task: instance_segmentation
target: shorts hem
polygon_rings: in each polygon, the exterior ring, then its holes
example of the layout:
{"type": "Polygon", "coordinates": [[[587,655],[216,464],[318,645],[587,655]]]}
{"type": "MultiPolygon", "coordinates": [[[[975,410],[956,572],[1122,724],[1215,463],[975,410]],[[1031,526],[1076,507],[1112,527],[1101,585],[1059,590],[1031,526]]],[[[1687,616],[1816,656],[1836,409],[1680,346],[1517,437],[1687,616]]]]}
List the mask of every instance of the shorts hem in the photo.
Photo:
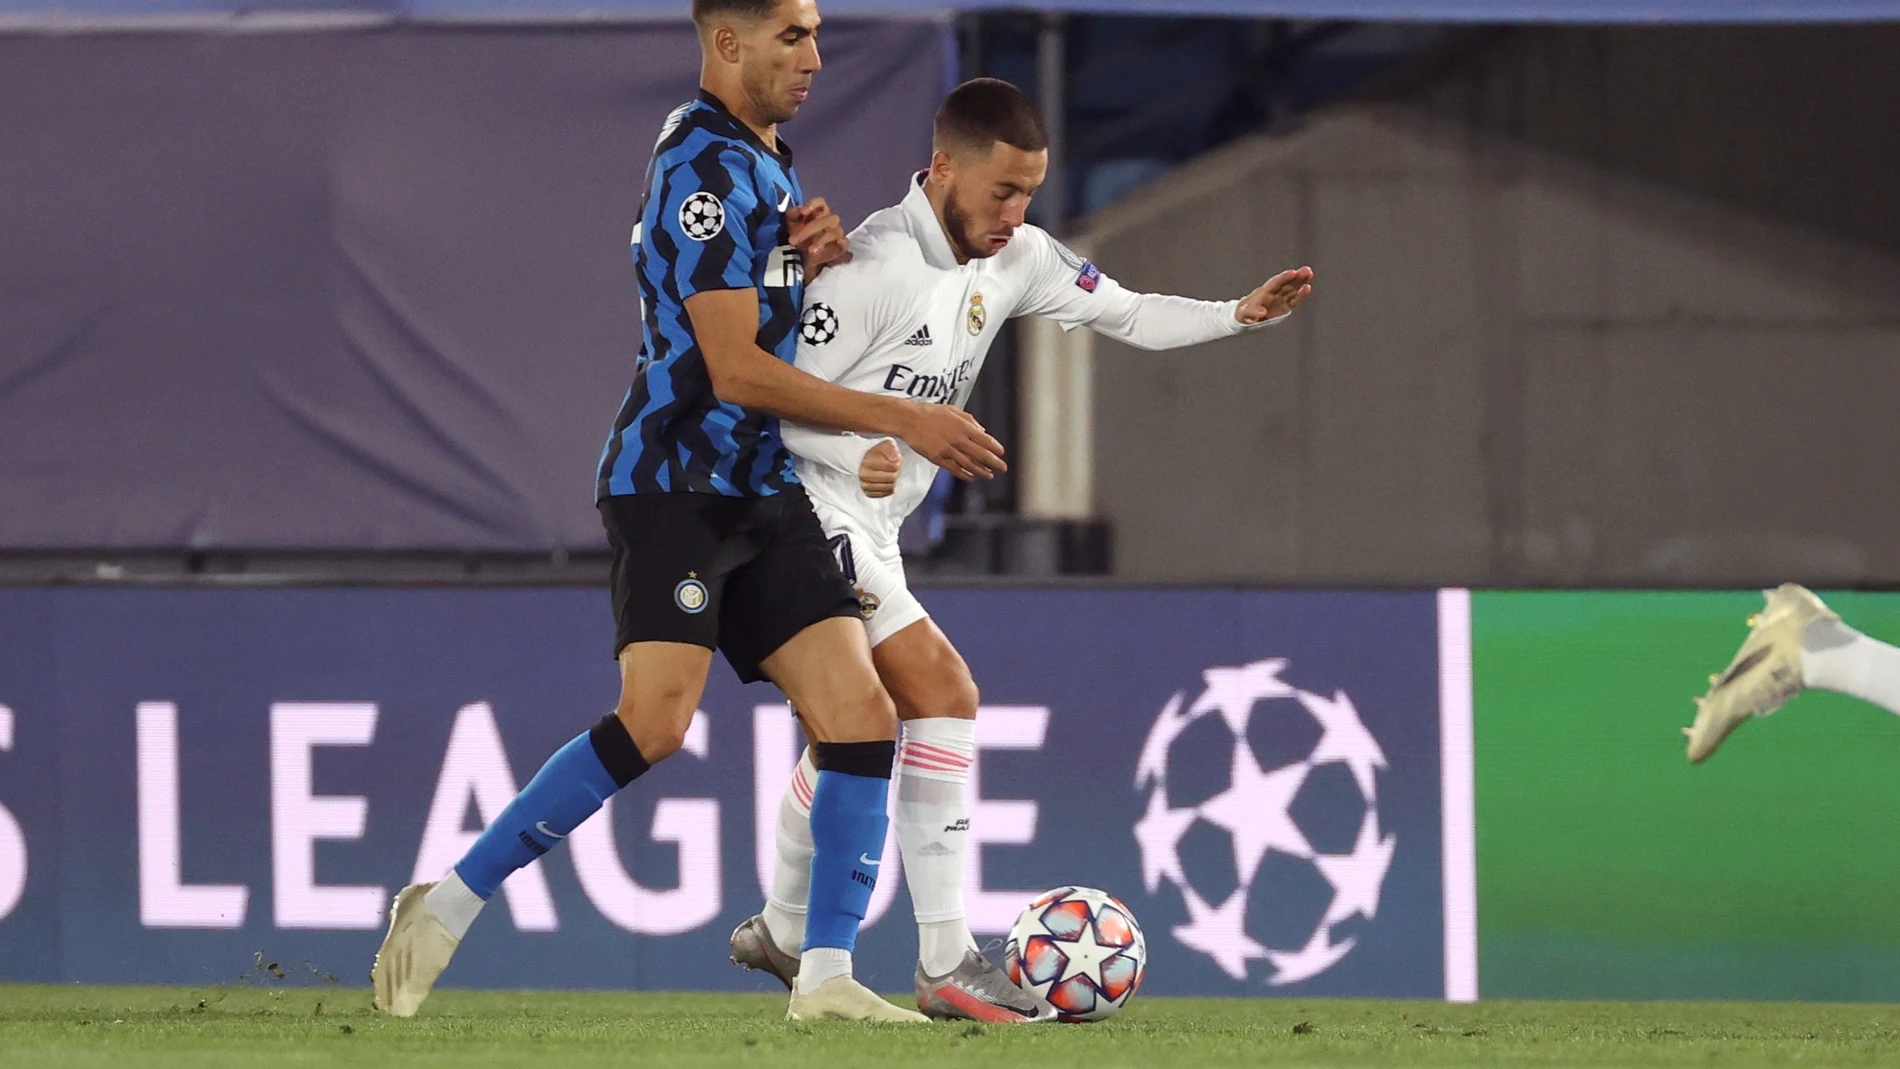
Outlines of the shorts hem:
{"type": "Polygon", "coordinates": [[[832,618],[847,617],[861,620],[861,613],[855,601],[841,602],[793,628],[781,638],[777,639],[756,661],[735,653],[731,648],[721,648],[727,659],[742,683],[752,683],[770,681],[762,668],[762,663],[803,631],[832,618]]]}
{"type": "Polygon", "coordinates": [[[867,636],[873,648],[902,631],[929,617],[929,613],[913,598],[905,605],[881,607],[866,624],[867,636]]]}

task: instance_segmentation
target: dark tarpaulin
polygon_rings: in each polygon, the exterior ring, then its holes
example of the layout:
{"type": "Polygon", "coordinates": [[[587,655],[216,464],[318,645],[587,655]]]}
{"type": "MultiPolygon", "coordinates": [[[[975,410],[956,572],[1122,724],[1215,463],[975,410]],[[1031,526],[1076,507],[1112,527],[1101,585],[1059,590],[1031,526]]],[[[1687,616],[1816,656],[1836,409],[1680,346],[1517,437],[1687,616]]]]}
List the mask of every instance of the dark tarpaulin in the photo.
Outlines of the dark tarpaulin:
{"type": "MultiPolygon", "coordinates": [[[[840,15],[923,15],[987,9],[1031,9],[1103,15],[1230,15],[1255,19],[1357,19],[1411,23],[1855,23],[1900,19],[1900,0],[818,0],[825,17],[840,15]]],[[[0,15],[145,15],[215,11],[364,11],[420,19],[682,19],[692,7],[689,0],[0,0],[0,15]]]]}
{"type": "MultiPolygon", "coordinates": [[[[699,61],[690,25],[659,24],[561,29],[412,27],[314,33],[3,35],[0,39],[0,549],[185,547],[530,550],[596,546],[602,539],[591,501],[594,463],[629,380],[639,330],[628,242],[646,162],[666,112],[693,94],[699,61]]],[[[944,26],[926,22],[833,23],[825,28],[825,68],[802,115],[786,127],[808,194],[827,196],[849,224],[902,195],[907,173],[928,160],[928,125],[945,83],[944,26]]]]}
{"type": "MultiPolygon", "coordinates": [[[[1711,23],[1798,23],[1900,20],[1900,0],[818,0],[825,16],[910,16],[985,10],[1034,10],[1097,14],[1370,20],[1377,21],[1611,24],[1711,23]]],[[[0,0],[0,15],[149,16],[157,13],[358,11],[428,19],[499,18],[686,18],[691,0],[0,0]]]]}

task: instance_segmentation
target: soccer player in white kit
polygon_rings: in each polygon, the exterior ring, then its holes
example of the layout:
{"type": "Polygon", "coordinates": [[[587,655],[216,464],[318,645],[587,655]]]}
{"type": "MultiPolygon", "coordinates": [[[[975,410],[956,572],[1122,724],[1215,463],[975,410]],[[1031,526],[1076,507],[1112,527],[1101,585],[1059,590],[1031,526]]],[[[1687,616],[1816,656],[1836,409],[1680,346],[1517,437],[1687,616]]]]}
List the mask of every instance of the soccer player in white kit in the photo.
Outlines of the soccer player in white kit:
{"type": "MultiPolygon", "coordinates": [[[[856,390],[963,407],[991,345],[1010,317],[1040,314],[1145,349],[1170,349],[1222,338],[1281,320],[1311,293],[1311,268],[1284,271],[1242,299],[1217,302],[1130,292],[1037,227],[1024,225],[1025,209],[1046,175],[1047,138],[1034,105],[1014,85],[981,78],[953,90],[936,116],[931,167],[917,176],[902,203],[873,214],[850,235],[850,261],[827,268],[807,290],[796,358],[798,368],[856,390]]],[[[978,950],[965,921],[961,882],[970,812],[964,789],[973,753],[978,690],[964,661],[907,586],[897,541],[901,522],[926,496],[938,468],[899,441],[787,424],[781,428],[818,516],[859,596],[877,669],[904,722],[896,782],[896,829],[919,928],[918,1004],[927,1016],[1005,1022],[1049,1020],[1055,1011],[1018,988],[978,950]]],[[[778,814],[776,871],[765,909],[732,933],[733,961],[795,983],[813,849],[808,817],[815,774],[808,751],[794,772],[778,814]]],[[[988,478],[987,470],[951,462],[952,475],[988,478]]]]}

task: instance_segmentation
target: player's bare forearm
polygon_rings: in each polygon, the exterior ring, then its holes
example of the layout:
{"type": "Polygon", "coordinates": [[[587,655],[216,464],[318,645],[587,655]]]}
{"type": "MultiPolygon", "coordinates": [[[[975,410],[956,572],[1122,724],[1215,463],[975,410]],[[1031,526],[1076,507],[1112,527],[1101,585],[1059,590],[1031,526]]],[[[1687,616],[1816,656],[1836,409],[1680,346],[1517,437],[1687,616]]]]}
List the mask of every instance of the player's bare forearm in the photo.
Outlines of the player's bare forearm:
{"type": "Polygon", "coordinates": [[[754,290],[720,290],[697,293],[684,301],[716,395],[728,403],[763,411],[801,424],[902,439],[930,460],[961,478],[985,478],[1005,469],[1002,447],[967,413],[939,405],[928,405],[850,389],[818,378],[778,359],[757,345],[758,307],[754,290]]]}
{"type": "Polygon", "coordinates": [[[763,411],[804,425],[899,437],[908,429],[908,402],[845,388],[818,378],[775,357],[757,345],[758,311],[756,292],[747,288],[701,292],[686,299],[685,305],[718,398],[733,404],[763,411]]]}

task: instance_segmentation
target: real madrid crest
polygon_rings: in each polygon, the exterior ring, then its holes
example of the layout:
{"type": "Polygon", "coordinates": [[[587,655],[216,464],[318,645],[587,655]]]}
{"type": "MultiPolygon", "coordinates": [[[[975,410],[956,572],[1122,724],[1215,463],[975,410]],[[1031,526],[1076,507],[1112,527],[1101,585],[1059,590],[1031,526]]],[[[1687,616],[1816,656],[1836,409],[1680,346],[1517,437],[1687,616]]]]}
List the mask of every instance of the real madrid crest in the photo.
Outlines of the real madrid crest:
{"type": "Polygon", "coordinates": [[[984,306],[982,293],[978,292],[971,295],[966,321],[967,329],[971,335],[981,335],[987,323],[987,314],[984,306]]]}
{"type": "Polygon", "coordinates": [[[861,617],[867,621],[871,620],[881,606],[881,601],[878,596],[859,587],[856,591],[861,617]]]}

